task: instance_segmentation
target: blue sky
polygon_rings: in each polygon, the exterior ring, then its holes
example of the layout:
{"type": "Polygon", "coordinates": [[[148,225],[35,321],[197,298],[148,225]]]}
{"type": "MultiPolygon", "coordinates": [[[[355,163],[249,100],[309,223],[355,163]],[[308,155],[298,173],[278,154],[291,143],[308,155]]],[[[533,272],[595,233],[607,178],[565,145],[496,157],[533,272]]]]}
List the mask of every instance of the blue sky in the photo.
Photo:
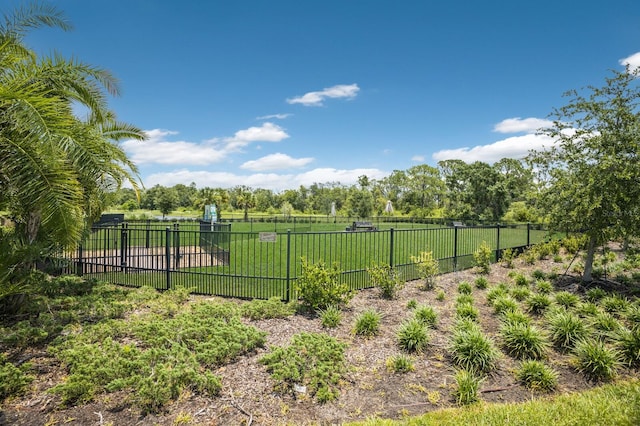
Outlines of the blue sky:
{"type": "MultiPolygon", "coordinates": [[[[553,108],[565,104],[564,91],[602,83],[611,69],[622,70],[621,60],[640,65],[640,4],[637,0],[579,1],[539,1],[320,0],[174,0],[53,0],[75,27],[71,32],[43,29],[32,32],[26,42],[39,53],[58,52],[110,70],[119,78],[123,94],[110,103],[119,118],[146,130],[150,136],[147,142],[123,141],[122,146],[139,167],[145,186],[195,183],[199,187],[229,187],[240,185],[281,190],[330,180],[352,185],[360,174],[379,179],[392,171],[449,158],[492,162],[504,157],[521,157],[546,141],[535,134],[553,108]]],[[[4,12],[22,2],[5,0],[0,8],[4,12]]]]}

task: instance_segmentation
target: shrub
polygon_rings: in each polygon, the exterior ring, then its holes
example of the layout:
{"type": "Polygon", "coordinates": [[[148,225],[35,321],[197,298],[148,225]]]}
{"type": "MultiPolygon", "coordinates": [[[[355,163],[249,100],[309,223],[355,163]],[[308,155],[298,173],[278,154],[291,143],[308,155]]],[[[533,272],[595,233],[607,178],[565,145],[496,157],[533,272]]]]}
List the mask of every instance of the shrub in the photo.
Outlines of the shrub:
{"type": "Polygon", "coordinates": [[[545,294],[550,294],[553,290],[553,286],[550,281],[546,280],[540,280],[536,281],[536,289],[538,293],[545,294]]]}
{"type": "Polygon", "coordinates": [[[466,326],[466,328],[456,327],[453,332],[450,349],[454,363],[459,367],[475,373],[487,373],[493,370],[496,366],[497,361],[499,357],[499,352],[491,340],[483,334],[478,325],[474,326],[466,326]]]}
{"type": "Polygon", "coordinates": [[[455,308],[456,310],[456,317],[459,319],[467,319],[475,321],[479,317],[479,313],[478,309],[471,304],[467,303],[463,303],[461,304],[457,304],[455,308]]]}
{"type": "Polygon", "coordinates": [[[534,294],[526,300],[526,304],[529,311],[537,315],[542,313],[551,305],[551,301],[549,297],[545,294],[534,294]]]}
{"type": "Polygon", "coordinates": [[[0,353],[0,401],[11,396],[20,395],[33,380],[33,376],[26,373],[32,366],[28,363],[23,364],[19,367],[14,366],[12,363],[7,361],[5,356],[0,353]]]}
{"type": "Polygon", "coordinates": [[[335,263],[329,268],[321,261],[315,264],[309,263],[306,259],[302,258],[302,270],[301,274],[296,282],[296,286],[304,305],[314,311],[325,308],[332,305],[339,306],[346,305],[355,294],[349,290],[349,285],[339,282],[341,273],[338,267],[335,263]]]}
{"type": "Polygon", "coordinates": [[[429,337],[427,329],[422,322],[414,318],[401,324],[398,331],[397,335],[399,346],[404,350],[411,352],[422,352],[426,347],[429,341],[429,337]]]}
{"type": "Polygon", "coordinates": [[[519,310],[514,311],[508,311],[504,313],[501,317],[501,321],[506,325],[511,324],[523,324],[527,325],[531,324],[531,318],[519,310]]]}
{"type": "Polygon", "coordinates": [[[387,358],[386,363],[387,369],[392,372],[399,373],[405,373],[410,372],[415,370],[413,358],[404,354],[400,354],[387,358]]]}
{"type": "Polygon", "coordinates": [[[558,373],[547,365],[540,361],[534,360],[524,360],[516,372],[516,378],[528,388],[535,391],[544,391],[548,392],[553,390],[557,387],[558,373]]]}
{"type": "Polygon", "coordinates": [[[594,303],[607,296],[608,294],[605,290],[599,287],[595,287],[588,289],[585,294],[587,300],[590,302],[594,303]]]}
{"type": "Polygon", "coordinates": [[[501,315],[509,311],[515,311],[519,310],[518,304],[514,299],[509,296],[504,296],[498,298],[494,300],[493,306],[495,314],[501,315]]]}
{"type": "Polygon", "coordinates": [[[486,295],[487,301],[489,305],[493,305],[496,299],[508,296],[508,290],[501,286],[495,286],[488,290],[488,291],[486,295]]]}
{"type": "Polygon", "coordinates": [[[320,311],[320,315],[321,323],[324,328],[335,328],[341,323],[342,319],[342,312],[338,307],[334,306],[328,306],[328,307],[320,311]]]}
{"type": "Polygon", "coordinates": [[[623,328],[618,331],[615,336],[616,345],[621,355],[623,361],[630,366],[636,367],[640,366],[640,327],[634,327],[630,329],[623,328]]]}
{"type": "Polygon", "coordinates": [[[567,309],[574,307],[580,302],[580,297],[575,294],[571,293],[567,291],[561,291],[556,293],[555,293],[554,297],[555,301],[558,305],[562,306],[567,309]]]}
{"type": "Polygon", "coordinates": [[[557,312],[547,318],[551,339],[555,345],[564,350],[572,349],[577,342],[586,338],[589,333],[588,329],[580,318],[574,314],[569,312],[557,312]]]}
{"type": "Polygon", "coordinates": [[[474,250],[473,256],[474,260],[474,264],[477,268],[479,273],[486,275],[490,273],[491,265],[491,259],[493,254],[491,249],[489,245],[484,240],[475,252],[474,250]]]}
{"type": "Polygon", "coordinates": [[[512,248],[507,248],[502,251],[502,255],[500,261],[503,267],[508,268],[512,268],[514,267],[514,263],[513,263],[516,257],[516,253],[514,252],[512,248]]]}
{"type": "Polygon", "coordinates": [[[403,289],[404,283],[400,278],[395,270],[388,265],[377,265],[375,264],[367,269],[372,285],[380,289],[380,294],[382,298],[389,299],[395,298],[399,290],[403,289]]]}
{"type": "Polygon", "coordinates": [[[466,281],[462,281],[458,286],[457,291],[459,292],[457,293],[469,295],[472,293],[472,288],[470,283],[466,281]]]}
{"type": "Polygon", "coordinates": [[[520,322],[513,322],[509,323],[504,323],[500,330],[500,334],[507,353],[512,356],[519,359],[541,359],[546,357],[546,352],[548,348],[549,344],[547,337],[539,329],[534,326],[520,322]]]}
{"type": "Polygon", "coordinates": [[[581,340],[577,342],[573,351],[574,355],[574,361],[577,369],[590,378],[596,380],[609,380],[615,376],[619,362],[619,354],[614,350],[607,347],[602,341],[589,339],[590,340],[581,340]]]}
{"type": "Polygon", "coordinates": [[[617,295],[612,295],[601,298],[599,305],[606,311],[610,313],[621,314],[625,312],[629,308],[630,304],[629,300],[624,297],[617,295]]]}
{"type": "Polygon", "coordinates": [[[432,250],[427,252],[420,252],[418,256],[411,256],[410,258],[413,263],[416,263],[420,276],[424,281],[424,288],[428,290],[432,289],[435,284],[435,279],[439,272],[439,265],[438,260],[434,258],[432,250]]]}
{"type": "Polygon", "coordinates": [[[463,369],[456,372],[455,377],[457,386],[454,394],[459,405],[468,405],[476,402],[479,400],[478,393],[480,385],[482,381],[480,377],[477,376],[472,372],[463,369]]]}
{"type": "Polygon", "coordinates": [[[468,294],[460,294],[456,299],[456,305],[465,304],[473,305],[474,301],[474,297],[468,294]]]}
{"type": "Polygon", "coordinates": [[[488,281],[486,277],[481,276],[476,278],[474,283],[477,289],[486,289],[488,285],[488,281]]]}
{"type": "Polygon", "coordinates": [[[586,240],[584,237],[571,236],[564,238],[561,242],[562,245],[569,254],[575,254],[585,246],[586,240]]]}
{"type": "Polygon", "coordinates": [[[517,287],[513,289],[512,288],[511,294],[513,298],[517,301],[521,302],[531,297],[531,292],[528,288],[522,287],[517,287]]]}
{"type": "Polygon", "coordinates": [[[357,316],[355,325],[354,330],[354,334],[366,337],[370,337],[378,334],[379,330],[380,323],[381,317],[380,313],[373,309],[368,309],[357,316]]]}
{"type": "Polygon", "coordinates": [[[305,385],[310,396],[315,396],[320,403],[336,399],[339,395],[338,386],[346,370],[344,352],[347,344],[341,343],[331,337],[321,333],[301,333],[293,336],[290,345],[285,347],[274,347],[271,352],[260,358],[259,362],[265,365],[276,383],[276,390],[282,392],[292,392],[294,385],[305,385]]]}
{"type": "Polygon", "coordinates": [[[541,270],[539,269],[535,269],[531,274],[532,278],[535,280],[543,280],[546,278],[546,274],[541,270]]]}
{"type": "Polygon", "coordinates": [[[414,318],[416,319],[424,325],[430,328],[434,328],[437,322],[438,316],[437,312],[433,308],[429,306],[424,305],[417,308],[414,313],[414,318]]]}
{"type": "Polygon", "coordinates": [[[275,296],[267,300],[263,300],[255,299],[250,302],[247,302],[242,305],[240,309],[241,315],[252,320],[275,318],[285,318],[294,314],[296,308],[294,303],[283,303],[279,297],[275,296]]]}

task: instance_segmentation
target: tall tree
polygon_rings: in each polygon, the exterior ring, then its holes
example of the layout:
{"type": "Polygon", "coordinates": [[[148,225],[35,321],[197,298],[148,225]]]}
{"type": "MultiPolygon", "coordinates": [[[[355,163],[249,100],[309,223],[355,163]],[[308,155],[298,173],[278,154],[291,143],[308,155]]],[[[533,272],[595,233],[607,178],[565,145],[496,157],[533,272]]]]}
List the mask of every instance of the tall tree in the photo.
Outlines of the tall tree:
{"type": "Polygon", "coordinates": [[[553,125],[541,131],[557,142],[543,150],[532,152],[528,158],[529,162],[537,168],[539,181],[543,184],[540,196],[540,203],[548,213],[551,225],[558,230],[580,231],[589,237],[583,279],[591,282],[594,254],[597,246],[613,238],[633,236],[640,233],[640,112],[639,105],[638,71],[613,72],[611,77],[607,77],[603,87],[589,86],[581,92],[573,89],[564,95],[569,98],[568,104],[552,111],[553,125]]]}

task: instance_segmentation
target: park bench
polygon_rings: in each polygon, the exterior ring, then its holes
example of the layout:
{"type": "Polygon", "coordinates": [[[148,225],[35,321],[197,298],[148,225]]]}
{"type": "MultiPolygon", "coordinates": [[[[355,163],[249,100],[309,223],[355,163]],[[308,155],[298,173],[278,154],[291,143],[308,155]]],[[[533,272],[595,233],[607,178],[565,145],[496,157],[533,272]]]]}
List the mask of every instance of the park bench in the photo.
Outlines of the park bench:
{"type": "Polygon", "coordinates": [[[453,224],[454,227],[463,227],[465,226],[464,223],[458,221],[454,221],[453,224]]]}
{"type": "Polygon", "coordinates": [[[374,231],[378,229],[370,222],[365,222],[357,221],[352,223],[352,225],[346,228],[346,231],[352,232],[365,231],[374,231]]]}

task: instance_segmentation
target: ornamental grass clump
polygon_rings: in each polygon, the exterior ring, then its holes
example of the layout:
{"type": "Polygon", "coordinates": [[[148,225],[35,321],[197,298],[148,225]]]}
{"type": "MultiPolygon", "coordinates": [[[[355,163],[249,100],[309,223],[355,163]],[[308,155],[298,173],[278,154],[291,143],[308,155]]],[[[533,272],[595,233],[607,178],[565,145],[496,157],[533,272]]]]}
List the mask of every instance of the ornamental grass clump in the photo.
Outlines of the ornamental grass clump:
{"type": "Polygon", "coordinates": [[[507,312],[511,311],[515,311],[519,310],[519,305],[514,299],[509,296],[504,296],[495,299],[493,303],[494,313],[500,315],[502,315],[507,312]]]}
{"type": "Polygon", "coordinates": [[[527,325],[531,324],[531,318],[520,310],[515,311],[509,311],[504,313],[500,318],[503,324],[513,324],[518,323],[527,325]]]}
{"type": "Polygon", "coordinates": [[[488,281],[486,277],[482,276],[480,276],[475,279],[474,283],[477,289],[486,289],[488,286],[488,281]]]}
{"type": "Polygon", "coordinates": [[[471,304],[471,306],[474,302],[474,299],[472,295],[468,294],[460,294],[456,299],[456,305],[465,304],[471,304]]]}
{"type": "Polygon", "coordinates": [[[518,359],[534,359],[538,360],[546,357],[547,351],[550,345],[547,336],[539,329],[532,325],[519,322],[503,323],[500,330],[500,334],[505,351],[511,356],[518,359]]]}
{"type": "Polygon", "coordinates": [[[588,289],[585,294],[587,301],[594,303],[598,302],[601,299],[609,295],[608,294],[604,289],[603,289],[599,287],[595,287],[588,289]]]}
{"type": "Polygon", "coordinates": [[[543,294],[550,294],[553,290],[553,286],[551,282],[547,280],[537,280],[535,284],[536,290],[538,293],[543,294]]]}
{"type": "Polygon", "coordinates": [[[424,325],[429,328],[435,328],[437,323],[438,315],[434,308],[426,305],[422,305],[417,308],[414,312],[414,318],[420,322],[424,325]]]}
{"type": "Polygon", "coordinates": [[[414,318],[401,324],[397,333],[397,337],[400,348],[409,352],[421,352],[426,349],[430,339],[427,328],[422,322],[414,318]]]}
{"type": "Polygon", "coordinates": [[[536,315],[540,315],[547,310],[551,304],[551,299],[546,294],[542,294],[538,293],[539,294],[533,294],[525,301],[528,311],[536,315]]]}
{"type": "Polygon", "coordinates": [[[511,296],[517,301],[521,302],[527,299],[531,296],[531,292],[528,288],[524,287],[516,287],[511,290],[511,296]]]}
{"type": "Polygon", "coordinates": [[[631,329],[625,328],[620,329],[614,336],[614,341],[624,363],[635,368],[640,367],[640,327],[632,327],[631,329]]]}
{"type": "Polygon", "coordinates": [[[622,296],[616,295],[612,295],[604,297],[599,301],[599,305],[607,312],[620,315],[624,314],[631,305],[630,304],[629,300],[622,296]]]}
{"type": "Polygon", "coordinates": [[[373,309],[368,309],[363,312],[357,317],[354,329],[354,334],[366,337],[371,337],[378,334],[380,325],[381,317],[380,313],[373,309]]]}
{"type": "Polygon", "coordinates": [[[554,298],[556,304],[567,309],[574,307],[580,302],[580,297],[573,293],[566,291],[562,291],[555,293],[554,298]]]}
{"type": "Polygon", "coordinates": [[[585,339],[589,335],[590,331],[587,327],[582,319],[576,315],[570,312],[559,311],[547,317],[547,322],[552,342],[558,347],[563,350],[569,350],[573,348],[577,342],[585,339]]]}
{"type": "Polygon", "coordinates": [[[496,368],[500,353],[490,338],[483,334],[479,327],[466,325],[461,327],[457,325],[454,329],[449,348],[454,364],[458,367],[479,374],[489,373],[496,368]]]}
{"type": "Polygon", "coordinates": [[[341,323],[342,319],[342,311],[338,307],[334,306],[328,306],[328,307],[320,311],[320,315],[321,323],[324,328],[336,328],[341,323]]]}
{"type": "Polygon", "coordinates": [[[472,291],[472,287],[470,283],[466,281],[463,281],[458,285],[457,290],[459,294],[467,295],[471,295],[472,291]]]}
{"type": "Polygon", "coordinates": [[[499,298],[507,296],[509,293],[507,288],[503,286],[499,285],[489,289],[486,294],[487,302],[490,306],[492,306],[495,300],[499,298]]]}
{"type": "Polygon", "coordinates": [[[524,360],[515,373],[517,380],[521,382],[526,387],[531,390],[548,392],[552,391],[557,387],[558,373],[541,361],[535,360],[524,360]]]}
{"type": "Polygon", "coordinates": [[[457,371],[455,375],[456,385],[457,385],[454,394],[456,400],[459,405],[468,405],[479,401],[479,389],[482,382],[482,379],[470,371],[462,369],[457,371]]]}
{"type": "Polygon", "coordinates": [[[577,342],[573,350],[574,358],[573,360],[577,370],[581,372],[591,379],[596,380],[610,380],[616,375],[619,364],[620,355],[615,349],[609,348],[603,341],[592,339],[584,339],[577,342]]]}
{"type": "Polygon", "coordinates": [[[410,372],[415,370],[414,361],[412,357],[404,354],[400,354],[387,358],[385,363],[388,371],[396,373],[405,373],[410,372]]]}
{"type": "Polygon", "coordinates": [[[459,303],[455,305],[456,313],[456,318],[461,319],[468,319],[474,321],[478,320],[479,314],[479,310],[470,303],[459,303]]]}

